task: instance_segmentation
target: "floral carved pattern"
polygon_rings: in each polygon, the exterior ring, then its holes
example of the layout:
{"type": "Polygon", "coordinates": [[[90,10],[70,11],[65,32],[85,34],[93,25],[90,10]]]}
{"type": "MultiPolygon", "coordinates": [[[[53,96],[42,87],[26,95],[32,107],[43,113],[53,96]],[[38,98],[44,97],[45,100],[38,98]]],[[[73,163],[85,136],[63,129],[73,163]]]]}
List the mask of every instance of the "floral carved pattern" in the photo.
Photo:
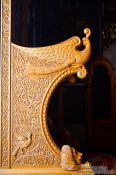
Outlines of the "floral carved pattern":
{"type": "Polygon", "coordinates": [[[2,21],[2,38],[1,42],[2,50],[1,71],[1,157],[0,157],[1,159],[0,164],[1,162],[1,167],[9,167],[10,165],[10,9],[10,0],[2,0],[2,21]]]}
{"type": "Polygon", "coordinates": [[[86,36],[81,40],[79,37],[73,37],[61,43],[52,46],[36,48],[26,48],[10,43],[10,20],[11,4],[10,0],[2,0],[2,46],[1,79],[2,77],[1,86],[1,140],[0,145],[1,149],[0,164],[1,167],[14,167],[19,166],[23,167],[28,166],[36,166],[59,165],[60,161],[60,151],[55,143],[51,137],[47,127],[47,114],[46,110],[49,103],[49,100],[54,90],[59,83],[67,76],[71,74],[76,73],[79,78],[82,78],[86,76],[86,70],[83,64],[87,62],[90,56],[91,51],[91,47],[89,39],[90,33],[91,33],[89,29],[85,29],[84,32],[86,36]],[[78,48],[81,44],[85,46],[84,50],[80,51],[79,52],[78,48]],[[20,138],[18,143],[17,138],[20,138]]]}
{"type": "Polygon", "coordinates": [[[46,47],[34,48],[29,48],[18,46],[14,44],[11,45],[11,56],[12,64],[11,62],[12,72],[12,87],[11,85],[12,93],[12,101],[11,105],[12,109],[12,153],[16,150],[15,139],[16,135],[24,135],[29,132],[32,133],[32,142],[30,146],[26,150],[24,154],[19,150],[16,156],[12,156],[12,166],[32,165],[31,166],[59,165],[60,161],[60,150],[54,142],[49,133],[46,120],[47,116],[46,111],[47,107],[49,104],[49,100],[54,90],[59,83],[67,76],[71,74],[76,73],[79,78],[84,78],[86,75],[86,70],[83,64],[89,59],[90,51],[91,51],[90,42],[88,38],[90,32],[88,28],[85,33],[86,37],[82,39],[82,44],[85,45],[85,49],[83,51],[79,51],[75,48],[81,44],[81,41],[79,37],[73,37],[63,42],[56,45],[46,47]]]}

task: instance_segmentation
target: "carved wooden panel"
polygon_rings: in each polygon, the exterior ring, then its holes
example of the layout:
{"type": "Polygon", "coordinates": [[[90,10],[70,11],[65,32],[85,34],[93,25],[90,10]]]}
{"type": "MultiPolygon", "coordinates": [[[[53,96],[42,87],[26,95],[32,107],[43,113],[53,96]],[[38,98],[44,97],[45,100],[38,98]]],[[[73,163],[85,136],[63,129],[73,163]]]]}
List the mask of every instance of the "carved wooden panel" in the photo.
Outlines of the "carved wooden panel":
{"type": "Polygon", "coordinates": [[[90,52],[90,43],[88,39],[89,29],[85,29],[87,30],[86,38],[85,36],[83,43],[86,39],[86,46],[83,51],[79,51],[74,48],[78,47],[81,43],[81,40],[77,37],[73,37],[66,41],[52,46],[36,48],[27,48],[19,46],[12,44],[11,47],[12,73],[12,109],[12,157],[12,166],[21,165],[34,165],[38,166],[45,165],[58,165],[60,162],[60,151],[55,144],[51,137],[47,128],[46,117],[47,117],[46,110],[49,103],[49,99],[55,88],[62,79],[70,74],[78,72],[78,76],[83,78],[86,74],[86,71],[82,63],[86,61],[90,52]],[[28,134],[29,133],[32,135],[29,147],[24,147],[24,150],[20,148],[24,142],[28,142],[29,141],[28,134]],[[23,142],[21,139],[25,136],[27,139],[23,142]],[[16,149],[16,155],[14,153],[16,149]]]}
{"type": "Polygon", "coordinates": [[[6,0],[2,2],[3,7],[2,12],[3,10],[3,27],[2,34],[3,32],[2,41],[3,49],[2,58],[2,84],[1,88],[2,92],[1,105],[2,103],[1,110],[1,167],[18,167],[16,166],[25,167],[59,165],[60,161],[60,150],[54,142],[50,135],[47,125],[47,119],[46,121],[47,113],[47,107],[49,103],[49,100],[54,90],[59,83],[67,76],[71,74],[76,73],[79,78],[84,78],[87,73],[84,65],[88,60],[90,56],[91,51],[91,47],[89,39],[91,33],[88,28],[84,30],[85,36],[82,40],[78,37],[73,37],[61,43],[52,46],[36,48],[29,48],[18,46],[14,44],[10,43],[10,1],[6,0]],[[85,46],[84,50],[80,51],[78,49],[81,44],[85,46]]]}

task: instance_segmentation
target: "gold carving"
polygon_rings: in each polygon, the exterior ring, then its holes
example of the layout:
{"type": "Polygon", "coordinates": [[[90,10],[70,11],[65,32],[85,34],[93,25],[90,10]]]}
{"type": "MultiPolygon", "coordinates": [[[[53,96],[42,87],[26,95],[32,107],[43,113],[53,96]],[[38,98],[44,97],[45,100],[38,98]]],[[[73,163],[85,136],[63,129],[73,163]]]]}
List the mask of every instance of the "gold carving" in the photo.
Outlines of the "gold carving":
{"type": "Polygon", "coordinates": [[[10,10],[11,12],[10,4],[10,0],[1,0],[1,9],[2,11],[1,16],[2,14],[1,21],[2,19],[1,28],[1,38],[1,70],[0,68],[1,74],[1,106],[0,127],[0,166],[3,167],[10,167],[10,157],[11,159],[10,152],[10,146],[11,148],[10,141],[10,10]]]}
{"type": "Polygon", "coordinates": [[[19,150],[21,150],[23,153],[24,155],[24,149],[29,147],[31,145],[32,141],[32,134],[30,133],[26,136],[22,135],[24,136],[21,135],[16,137],[18,141],[17,140],[16,148],[13,152],[12,155],[15,156],[16,156],[19,150]]]}
{"type": "Polygon", "coordinates": [[[78,37],[74,37],[59,44],[51,46],[39,48],[27,48],[19,46],[13,44],[11,45],[12,75],[12,136],[12,140],[13,144],[12,149],[12,153],[15,149],[15,135],[23,133],[31,132],[34,138],[32,143],[28,150],[24,155],[20,156],[17,154],[15,161],[12,161],[12,166],[29,164],[38,166],[45,165],[58,165],[60,162],[60,151],[59,149],[52,139],[47,126],[47,107],[49,103],[49,100],[54,90],[61,81],[66,77],[74,73],[77,73],[78,77],[83,78],[86,74],[86,70],[83,64],[88,60],[88,56],[86,55],[87,51],[90,55],[90,41],[86,36],[85,38],[87,45],[83,51],[78,51],[78,50],[74,48],[80,44],[78,37]],[[70,57],[71,61],[76,59],[76,62],[65,67],[62,66],[66,65],[64,64],[70,57]],[[30,74],[26,73],[27,69],[27,65],[31,63],[32,69],[30,69],[30,74]],[[80,55],[84,55],[81,57],[84,59],[79,58],[80,55]],[[38,71],[40,67],[40,72],[38,71]],[[78,53],[79,52],[79,57],[78,53]]]}
{"type": "MultiPolygon", "coordinates": [[[[53,63],[54,59],[63,60],[64,60],[61,65],[57,65],[53,67],[49,66],[50,67],[45,67],[45,65],[38,65],[37,67],[37,61],[36,63],[32,63],[28,62],[26,69],[27,74],[31,76],[36,75],[44,75],[54,73],[58,71],[61,71],[66,68],[73,65],[77,66],[80,64],[78,63],[83,64],[87,62],[90,56],[91,50],[89,38],[91,34],[90,29],[87,28],[83,30],[86,35],[87,36],[82,39],[82,44],[80,38],[75,36],[64,42],[52,46],[41,48],[36,49],[35,51],[39,50],[38,51],[38,57],[41,61],[41,59],[46,60],[47,58],[49,65],[53,65],[53,63]],[[81,51],[77,50],[78,48],[81,44],[85,46],[85,49],[81,51]],[[63,53],[66,53],[64,56],[63,53]]],[[[80,77],[78,74],[78,77],[82,78],[81,74],[80,77]]],[[[85,75],[84,76],[85,78],[85,75]]]]}
{"type": "Polygon", "coordinates": [[[59,149],[52,139],[47,126],[47,107],[49,103],[50,98],[54,90],[61,81],[66,77],[76,72],[79,78],[84,78],[86,75],[86,70],[83,64],[87,62],[90,56],[91,51],[91,47],[89,39],[90,33],[91,33],[89,29],[85,29],[84,32],[87,35],[81,41],[79,37],[73,37],[61,43],[52,46],[37,48],[27,48],[15,45],[10,43],[10,0],[2,0],[2,48],[1,79],[2,77],[1,86],[1,142],[0,146],[1,150],[0,163],[1,167],[15,167],[19,166],[23,167],[30,166],[42,166],[59,165],[60,161],[60,151],[59,149]],[[26,138],[28,139],[24,141],[19,141],[20,145],[16,145],[16,135],[25,135],[25,133],[31,133],[33,137],[31,140],[31,135],[26,138]],[[81,44],[85,46],[83,51],[78,50],[81,44]],[[25,154],[20,154],[24,147],[26,148],[25,154]],[[27,146],[22,143],[28,143],[27,146]],[[11,50],[11,59],[10,56],[10,48],[11,50]],[[12,153],[16,152],[16,154],[12,155],[12,153]]]}
{"type": "Polygon", "coordinates": [[[72,150],[73,157],[77,165],[80,165],[81,164],[82,156],[83,154],[79,152],[74,148],[71,148],[72,150]]]}
{"type": "Polygon", "coordinates": [[[86,70],[84,64],[88,60],[91,51],[90,42],[88,38],[90,35],[90,29],[85,29],[86,37],[82,38],[82,43],[86,48],[82,51],[77,50],[77,49],[81,43],[80,37],[73,37],[68,40],[58,44],[52,46],[36,48],[29,48],[18,46],[14,44],[11,45],[12,75],[12,137],[12,152],[16,151],[15,150],[15,135],[23,133],[31,132],[33,136],[33,140],[31,145],[28,150],[25,154],[20,156],[18,153],[14,162],[12,159],[12,166],[30,164],[33,166],[50,165],[58,165],[60,162],[60,150],[54,142],[49,132],[47,124],[47,106],[48,108],[50,98],[54,90],[61,81],[66,77],[76,72],[79,78],[84,78],[86,75],[86,70]]]}
{"type": "Polygon", "coordinates": [[[85,78],[87,74],[87,71],[84,66],[81,66],[81,68],[77,73],[77,77],[81,79],[85,78]]]}

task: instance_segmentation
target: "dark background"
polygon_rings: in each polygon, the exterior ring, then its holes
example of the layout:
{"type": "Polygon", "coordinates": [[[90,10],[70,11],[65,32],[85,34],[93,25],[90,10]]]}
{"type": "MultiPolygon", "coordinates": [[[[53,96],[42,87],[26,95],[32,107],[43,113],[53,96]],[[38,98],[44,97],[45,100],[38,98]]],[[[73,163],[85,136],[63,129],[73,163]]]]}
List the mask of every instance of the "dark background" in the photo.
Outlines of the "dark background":
{"type": "Polygon", "coordinates": [[[93,54],[95,57],[95,52],[97,56],[100,55],[100,49],[101,21],[101,1],[99,0],[93,0],[95,1],[90,0],[86,1],[87,0],[52,0],[46,1],[48,0],[28,0],[25,2],[22,0],[17,0],[19,1],[12,0],[12,35],[12,42],[14,42],[21,45],[33,47],[52,45],[53,44],[58,43],[67,39],[75,35],[83,36],[83,31],[85,27],[87,27],[91,28],[92,34],[91,41],[92,39],[93,54]],[[15,17],[15,21],[14,23],[14,19],[15,17]]]}

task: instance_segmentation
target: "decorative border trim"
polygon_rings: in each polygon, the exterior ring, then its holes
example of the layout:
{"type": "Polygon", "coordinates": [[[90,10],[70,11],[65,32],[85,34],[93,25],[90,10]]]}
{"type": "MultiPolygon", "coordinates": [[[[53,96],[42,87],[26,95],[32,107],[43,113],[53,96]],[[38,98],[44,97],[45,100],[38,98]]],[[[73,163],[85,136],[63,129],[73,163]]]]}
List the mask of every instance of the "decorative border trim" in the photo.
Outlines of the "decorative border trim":
{"type": "Polygon", "coordinates": [[[1,34],[1,58],[2,56],[1,63],[1,120],[0,132],[1,138],[0,144],[1,148],[1,155],[0,166],[6,168],[6,167],[10,167],[11,162],[10,159],[11,159],[10,152],[11,143],[10,138],[11,133],[10,130],[11,121],[10,118],[10,73],[11,69],[9,68],[11,67],[10,60],[10,36],[11,32],[10,28],[11,22],[11,0],[1,0],[1,17],[2,15],[1,22],[1,29],[2,27],[1,34]]]}

